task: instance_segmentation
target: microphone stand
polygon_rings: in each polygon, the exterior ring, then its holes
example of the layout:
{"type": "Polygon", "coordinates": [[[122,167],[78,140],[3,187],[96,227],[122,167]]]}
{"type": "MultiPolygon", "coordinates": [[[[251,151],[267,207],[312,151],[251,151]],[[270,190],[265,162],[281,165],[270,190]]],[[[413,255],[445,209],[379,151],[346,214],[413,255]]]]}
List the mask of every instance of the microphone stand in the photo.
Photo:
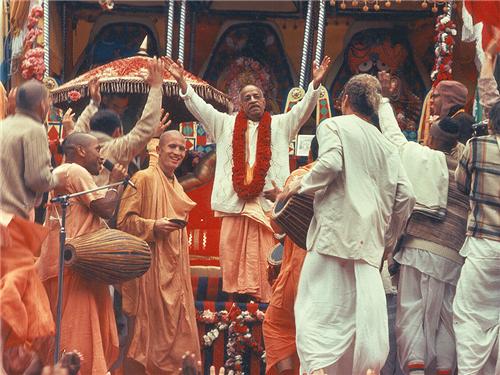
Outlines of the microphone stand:
{"type": "Polygon", "coordinates": [[[50,202],[61,205],[62,212],[61,213],[61,222],[59,236],[60,243],[59,250],[58,290],[57,297],[56,327],[54,361],[54,366],[58,361],[59,357],[61,334],[62,307],[63,293],[64,262],[64,252],[66,237],[66,231],[65,227],[66,221],[66,212],[69,205],[69,200],[76,197],[98,191],[125,184],[128,182],[122,181],[120,182],[114,183],[92,189],[71,194],[62,195],[52,198],[50,202]]]}

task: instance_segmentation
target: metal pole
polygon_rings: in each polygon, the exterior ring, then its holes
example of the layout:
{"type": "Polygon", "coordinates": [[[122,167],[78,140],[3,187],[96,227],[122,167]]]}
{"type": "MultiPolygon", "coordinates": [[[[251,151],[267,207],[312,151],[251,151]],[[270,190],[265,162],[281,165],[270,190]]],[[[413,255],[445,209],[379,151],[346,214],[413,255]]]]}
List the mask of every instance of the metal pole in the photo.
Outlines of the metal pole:
{"type": "Polygon", "coordinates": [[[69,199],[63,199],[61,202],[62,213],[61,218],[61,223],[59,241],[60,241],[59,252],[59,263],[58,284],[57,301],[56,324],[55,349],[54,354],[54,364],[58,363],[60,350],[61,330],[62,312],[63,290],[64,264],[64,248],[66,237],[65,223],[66,219],[66,211],[69,204],[69,199]]]}
{"type": "Polygon", "coordinates": [[[184,62],[184,54],[185,34],[186,12],[186,0],[181,0],[180,20],[179,33],[179,42],[178,59],[181,63],[182,65],[184,62]]]}
{"type": "Polygon", "coordinates": [[[49,54],[50,48],[50,27],[49,0],[44,0],[43,4],[44,18],[43,38],[44,40],[44,68],[45,66],[44,78],[48,77],[50,73],[50,52],[49,54]]]}
{"type": "Polygon", "coordinates": [[[172,58],[172,53],[173,33],[174,11],[174,0],[169,0],[168,18],[167,33],[166,55],[167,57],[172,58]]]}
{"type": "Polygon", "coordinates": [[[302,54],[301,65],[299,79],[299,85],[301,88],[305,88],[305,79],[307,63],[308,50],[308,46],[310,38],[311,21],[313,4],[312,0],[308,0],[308,6],[305,25],[304,36],[304,40],[302,54]]]}
{"type": "Polygon", "coordinates": [[[318,23],[317,40],[315,54],[315,61],[318,66],[321,64],[322,55],[323,49],[324,33],[325,23],[325,11],[326,9],[324,0],[320,0],[320,6],[319,10],[318,23]]]}

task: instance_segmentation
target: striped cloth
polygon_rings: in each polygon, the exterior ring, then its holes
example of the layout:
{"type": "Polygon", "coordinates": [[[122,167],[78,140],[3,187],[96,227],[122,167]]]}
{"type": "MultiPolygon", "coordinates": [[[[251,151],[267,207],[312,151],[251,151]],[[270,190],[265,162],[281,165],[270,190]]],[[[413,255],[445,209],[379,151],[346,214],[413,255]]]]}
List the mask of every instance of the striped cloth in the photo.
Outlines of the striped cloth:
{"type": "Polygon", "coordinates": [[[500,241],[500,215],[498,214],[500,210],[500,135],[488,135],[469,139],[456,171],[455,176],[458,189],[469,196],[470,202],[470,207],[467,228],[467,235],[470,236],[500,241]]]}

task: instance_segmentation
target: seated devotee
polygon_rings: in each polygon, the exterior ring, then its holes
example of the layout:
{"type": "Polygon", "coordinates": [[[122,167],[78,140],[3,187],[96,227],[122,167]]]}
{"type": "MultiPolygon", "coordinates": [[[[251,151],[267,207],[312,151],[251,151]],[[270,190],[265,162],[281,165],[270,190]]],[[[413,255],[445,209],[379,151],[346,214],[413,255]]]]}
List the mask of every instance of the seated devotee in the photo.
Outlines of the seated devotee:
{"type": "Polygon", "coordinates": [[[472,138],[467,144],[455,173],[458,189],[468,196],[470,202],[465,243],[459,254],[466,258],[462,268],[453,305],[453,323],[457,344],[457,361],[459,374],[497,374],[500,368],[499,341],[500,323],[499,319],[500,305],[500,219],[499,211],[500,203],[500,101],[492,106],[489,116],[490,135],[472,138]]]}
{"type": "Polygon", "coordinates": [[[269,301],[272,289],[267,281],[267,254],[275,242],[267,213],[272,205],[265,199],[263,192],[273,189],[272,180],[281,187],[289,174],[289,142],[294,139],[299,130],[310,117],[316,105],[320,92],[320,85],[330,64],[330,58],[326,57],[318,68],[314,63],[313,78],[303,99],[287,113],[272,116],[266,110],[266,100],[261,89],[254,85],[247,85],[240,90],[241,111],[234,115],[219,112],[197,95],[193,88],[185,82],[183,68],[174,63],[167,67],[180,86],[180,95],[189,110],[202,125],[215,142],[217,154],[214,185],[218,189],[213,189],[211,201],[212,208],[217,216],[222,218],[219,249],[224,291],[229,293],[248,294],[260,301],[269,301]]]}
{"type": "Polygon", "coordinates": [[[41,83],[32,79],[22,84],[17,90],[16,98],[17,108],[14,114],[1,121],[0,129],[0,201],[0,312],[2,337],[0,343],[0,365],[5,349],[21,345],[33,346],[36,340],[54,334],[54,325],[46,292],[35,270],[34,257],[38,256],[42,242],[47,235],[46,229],[29,220],[30,215],[40,200],[43,193],[55,187],[62,187],[66,182],[64,176],[57,171],[51,172],[50,156],[46,132],[42,123],[48,112],[50,105],[49,93],[41,83]]]}
{"type": "MultiPolygon", "coordinates": [[[[452,322],[453,318],[452,304],[463,260],[459,253],[465,239],[467,203],[467,198],[459,192],[454,180],[454,172],[457,166],[457,161],[451,154],[457,143],[461,128],[451,117],[445,117],[431,125],[427,141],[429,147],[407,141],[397,123],[388,100],[384,98],[379,111],[380,126],[383,134],[400,148],[404,167],[416,194],[417,204],[406,228],[406,234],[394,259],[401,265],[400,269],[396,326],[399,360],[406,374],[424,374],[424,370],[434,368],[440,375],[454,374],[456,360],[455,341],[452,322]]],[[[382,94],[387,98],[390,94],[390,79],[388,74],[383,72],[378,75],[382,86],[382,94]]]]}
{"type": "MultiPolygon", "coordinates": [[[[78,350],[83,356],[80,373],[100,375],[106,373],[118,354],[118,339],[110,292],[107,284],[94,280],[87,279],[72,269],[66,269],[64,275],[61,332],[61,350],[78,350]]],[[[54,172],[65,173],[67,180],[66,186],[53,190],[53,196],[79,192],[97,188],[93,178],[101,171],[103,162],[100,153],[100,146],[96,137],[89,134],[77,132],[67,136],[62,146],[67,161],[56,168],[54,172]]],[[[100,190],[71,199],[68,209],[65,227],[68,240],[106,227],[103,220],[112,217],[116,205],[116,201],[122,187],[116,189],[100,190]]],[[[56,313],[58,274],[60,215],[60,206],[53,204],[47,208],[46,225],[50,231],[47,241],[43,244],[41,255],[37,262],[38,272],[45,285],[54,317],[56,313]]],[[[116,163],[110,175],[110,182],[122,181],[126,175],[124,168],[116,163]]],[[[52,339],[46,345],[45,362],[50,363],[53,358],[54,343],[52,339]]]]}
{"type": "Polygon", "coordinates": [[[342,116],[326,119],[318,127],[319,156],[311,170],[286,193],[314,194],[314,214],[307,236],[307,252],[301,272],[295,305],[296,343],[302,371],[311,374],[364,374],[369,370],[378,373],[384,364],[389,351],[387,310],[384,290],[379,270],[385,251],[392,251],[412,209],[415,201],[412,189],[402,165],[397,148],[389,142],[369,120],[378,111],[380,98],[380,84],[372,75],[360,74],[351,78],[345,86],[342,101],[342,116]]]}
{"type": "MultiPolygon", "coordinates": [[[[273,285],[273,291],[263,324],[263,332],[266,351],[266,374],[299,374],[299,362],[295,342],[295,328],[294,305],[300,273],[306,252],[287,237],[284,243],[283,256],[280,273],[273,285]]],[[[292,172],[290,176],[285,183],[285,187],[300,178],[310,170],[313,164],[309,164],[292,172]]],[[[316,136],[311,143],[310,155],[313,161],[318,157],[318,145],[316,136]]],[[[272,223],[273,227],[277,224],[272,223]]]]}
{"type": "MultiPolygon", "coordinates": [[[[99,87],[99,81],[95,79],[89,82],[89,90],[91,98],[91,102],[78,118],[74,130],[78,132],[88,132],[93,131],[102,146],[101,153],[103,158],[127,167],[134,157],[140,153],[154,135],[160,122],[162,97],[163,69],[163,61],[153,59],[148,66],[148,76],[146,80],[150,86],[148,97],[141,118],[129,133],[123,135],[121,119],[115,111],[115,105],[104,109],[99,109],[101,98],[99,87]]],[[[103,170],[101,174],[95,177],[96,182],[99,186],[107,184],[109,177],[109,171],[103,170]]]]}
{"type": "Polygon", "coordinates": [[[123,311],[132,318],[129,347],[124,365],[124,374],[174,374],[178,369],[184,353],[188,350],[200,358],[200,350],[189,264],[188,242],[187,231],[181,221],[188,221],[188,216],[195,204],[186,194],[174,174],[185,156],[185,138],[177,131],[168,131],[162,134],[157,148],[158,158],[157,164],[137,173],[131,178],[137,189],[135,194],[122,201],[118,216],[118,228],[139,237],[150,244],[152,255],[152,263],[150,269],[140,278],[124,283],[122,287],[123,303],[123,311]]]}

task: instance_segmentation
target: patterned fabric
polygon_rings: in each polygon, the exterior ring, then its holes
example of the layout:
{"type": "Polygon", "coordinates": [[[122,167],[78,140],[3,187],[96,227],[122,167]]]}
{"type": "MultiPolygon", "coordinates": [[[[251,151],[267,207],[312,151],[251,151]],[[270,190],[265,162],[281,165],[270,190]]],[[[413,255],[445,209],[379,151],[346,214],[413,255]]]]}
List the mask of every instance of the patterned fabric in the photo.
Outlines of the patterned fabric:
{"type": "Polygon", "coordinates": [[[455,178],[459,189],[470,197],[470,206],[467,229],[467,235],[479,238],[483,238],[500,241],[500,216],[498,213],[500,209],[500,135],[490,135],[481,137],[473,138],[468,142],[455,173],[455,178]]]}

